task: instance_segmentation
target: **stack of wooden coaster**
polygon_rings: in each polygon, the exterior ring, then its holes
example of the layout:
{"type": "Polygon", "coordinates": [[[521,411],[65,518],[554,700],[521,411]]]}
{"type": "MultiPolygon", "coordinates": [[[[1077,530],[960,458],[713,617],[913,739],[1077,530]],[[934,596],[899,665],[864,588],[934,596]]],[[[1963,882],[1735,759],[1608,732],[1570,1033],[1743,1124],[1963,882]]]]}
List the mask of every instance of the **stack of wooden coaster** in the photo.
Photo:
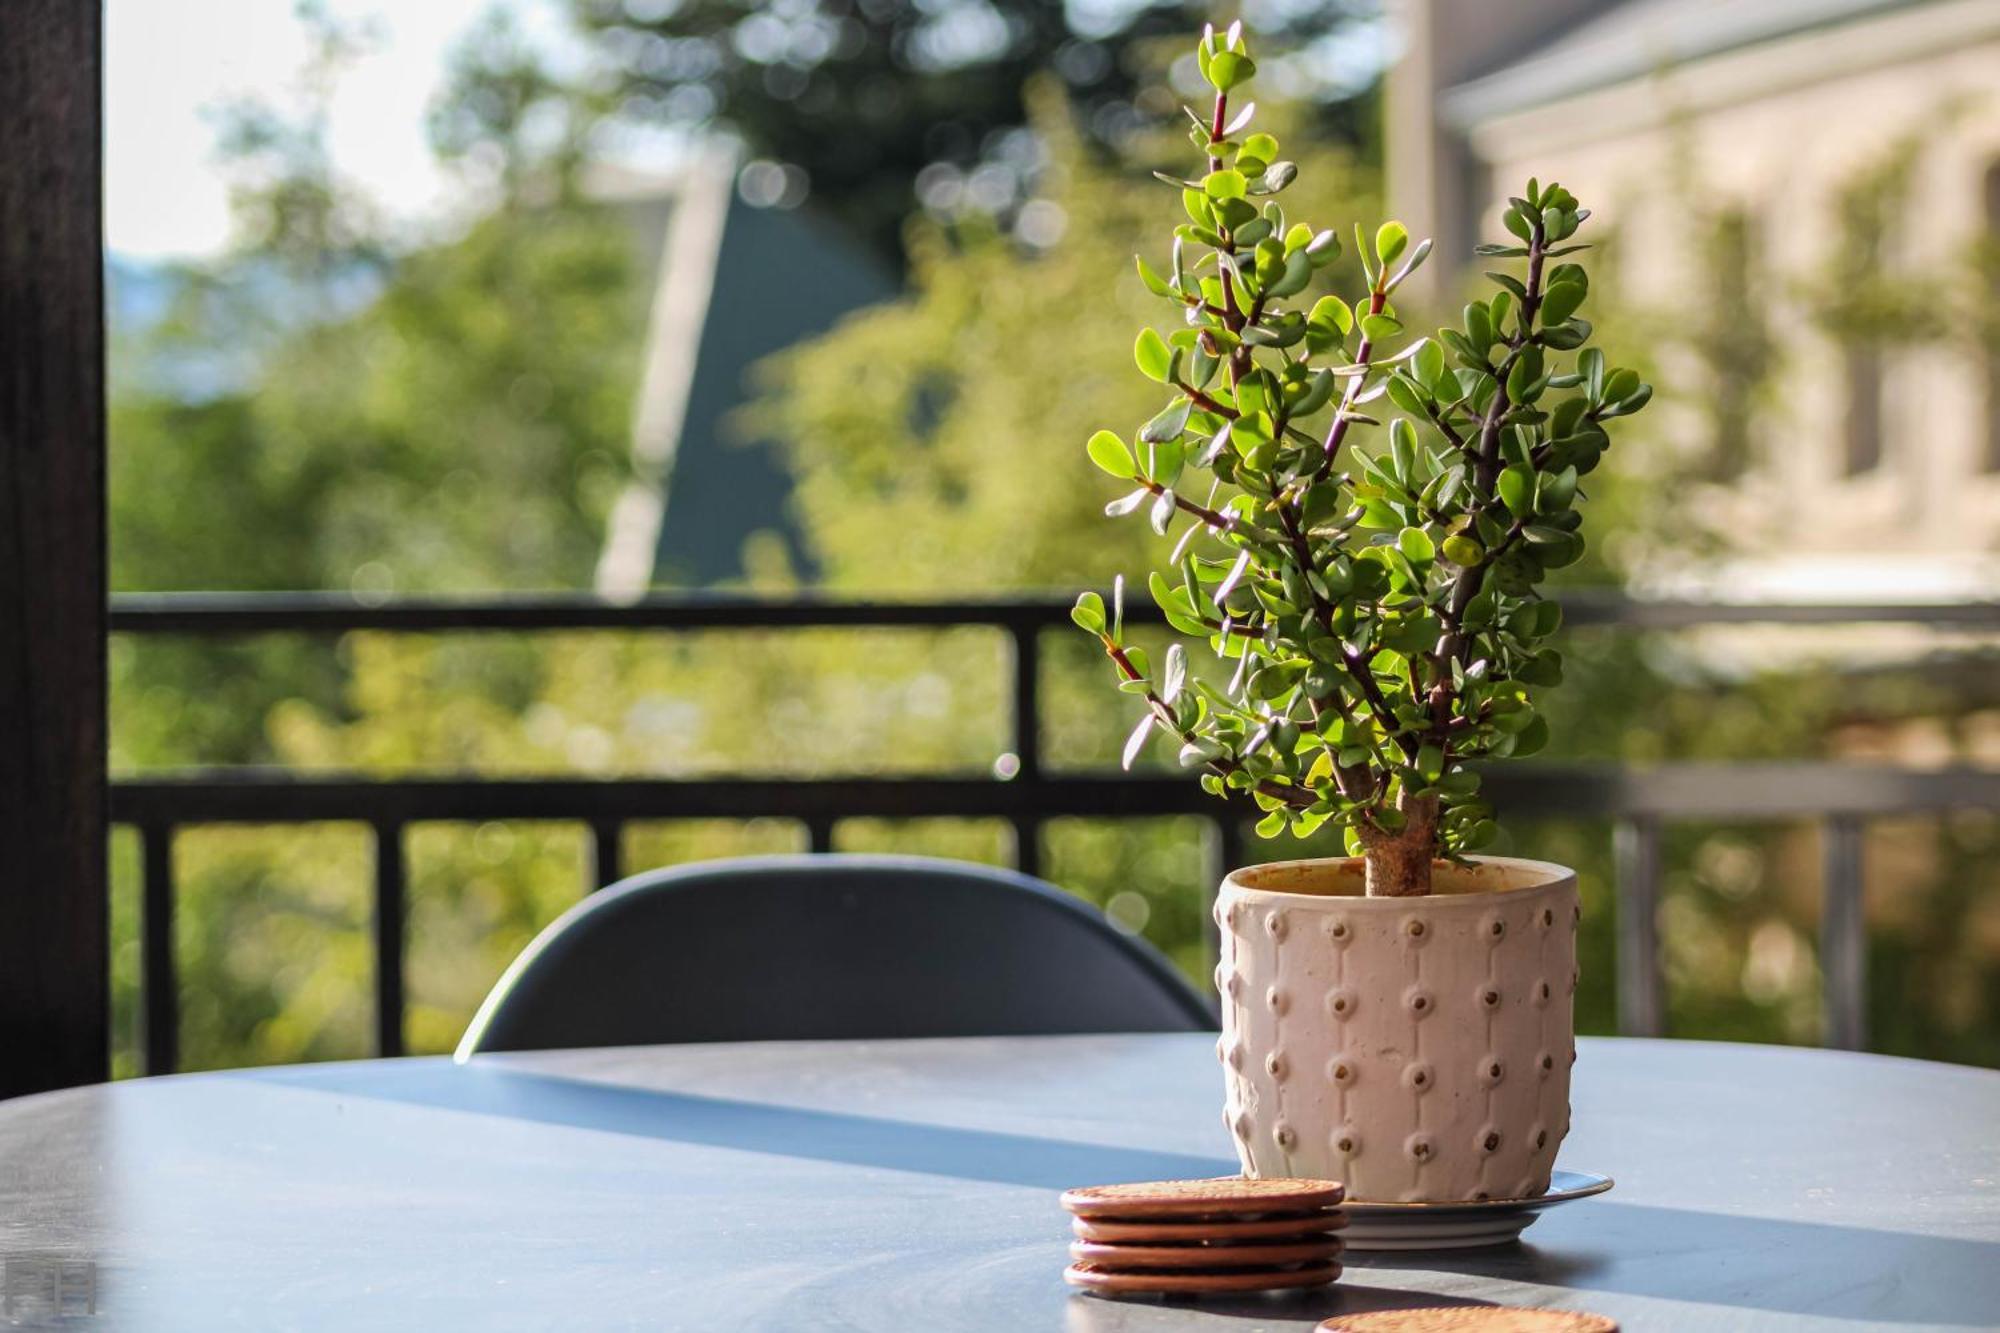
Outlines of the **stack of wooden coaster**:
{"type": "Polygon", "coordinates": [[[1222,1178],[1074,1188],[1062,1194],[1062,1204],[1073,1216],[1072,1264],[1064,1275],[1071,1285],[1106,1294],[1209,1294],[1323,1286],[1339,1277],[1342,1243],[1337,1233],[1347,1220],[1337,1207],[1343,1197],[1342,1185],[1326,1180],[1222,1178]]]}

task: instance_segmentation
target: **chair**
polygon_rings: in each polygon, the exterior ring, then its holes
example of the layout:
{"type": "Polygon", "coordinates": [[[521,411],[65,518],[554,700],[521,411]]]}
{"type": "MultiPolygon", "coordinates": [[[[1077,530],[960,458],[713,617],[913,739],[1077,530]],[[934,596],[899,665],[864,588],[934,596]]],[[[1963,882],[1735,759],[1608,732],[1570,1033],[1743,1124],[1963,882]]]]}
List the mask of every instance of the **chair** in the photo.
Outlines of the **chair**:
{"type": "Polygon", "coordinates": [[[547,927],[512,964],[483,1003],[457,1049],[460,1061],[480,1052],[684,1042],[1214,1030],[1213,1009],[1150,945],[1114,930],[1095,909],[1035,878],[989,867],[921,857],[818,854],[760,857],[692,864],[639,874],[589,897],[547,927]]]}

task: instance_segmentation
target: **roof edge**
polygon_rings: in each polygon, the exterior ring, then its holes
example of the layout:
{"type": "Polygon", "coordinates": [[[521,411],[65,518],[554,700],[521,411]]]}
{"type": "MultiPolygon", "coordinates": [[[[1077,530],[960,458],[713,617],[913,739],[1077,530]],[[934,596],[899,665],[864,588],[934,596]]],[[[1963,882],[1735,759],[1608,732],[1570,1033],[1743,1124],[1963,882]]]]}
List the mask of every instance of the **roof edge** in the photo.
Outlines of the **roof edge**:
{"type": "Polygon", "coordinates": [[[1489,120],[1646,77],[1666,69],[1896,11],[1923,7],[1935,0],[1761,0],[1757,5],[1734,5],[1716,9],[1722,21],[1708,24],[1657,24],[1649,31],[1611,31],[1593,36],[1588,30],[1574,42],[1560,38],[1497,70],[1444,90],[1438,97],[1440,118],[1454,129],[1464,130],[1489,120]]]}

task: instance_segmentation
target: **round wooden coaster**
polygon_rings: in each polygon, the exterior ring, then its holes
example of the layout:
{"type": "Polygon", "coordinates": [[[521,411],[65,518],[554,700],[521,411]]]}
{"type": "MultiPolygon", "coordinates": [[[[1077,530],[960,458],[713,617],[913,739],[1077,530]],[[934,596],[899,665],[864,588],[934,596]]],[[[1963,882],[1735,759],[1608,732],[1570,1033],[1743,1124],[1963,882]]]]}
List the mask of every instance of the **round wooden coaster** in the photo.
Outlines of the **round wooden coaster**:
{"type": "Polygon", "coordinates": [[[1339,1264],[1330,1262],[1301,1268],[1280,1270],[1203,1273],[1162,1272],[1130,1273],[1107,1272],[1087,1265],[1073,1265],[1064,1271],[1068,1284],[1103,1294],[1197,1294],[1291,1289],[1323,1286],[1334,1281],[1342,1271],[1339,1264]]]}
{"type": "Polygon", "coordinates": [[[1345,1227],[1348,1220],[1344,1211],[1323,1211],[1241,1219],[1161,1221],[1122,1221],[1072,1217],[1072,1230],[1080,1239],[1114,1243],[1165,1243],[1199,1241],[1230,1243],[1242,1240],[1288,1238],[1313,1239],[1345,1227]]]}
{"type": "Polygon", "coordinates": [[[1318,1333],[1618,1333],[1618,1324],[1607,1317],[1584,1312],[1493,1307],[1446,1307],[1371,1312],[1330,1318],[1317,1325],[1318,1333]]]}
{"type": "Polygon", "coordinates": [[[1073,1188],[1061,1195],[1062,1205],[1075,1215],[1096,1219],[1148,1219],[1259,1216],[1327,1208],[1339,1203],[1345,1195],[1341,1183],[1321,1180],[1224,1178],[1149,1182],[1073,1188]]]}
{"type": "Polygon", "coordinates": [[[1283,1265],[1324,1262],[1339,1257],[1343,1243],[1332,1238],[1286,1243],[1231,1245],[1159,1245],[1113,1244],[1084,1241],[1073,1242],[1068,1249],[1074,1262],[1107,1271],[1150,1270],[1203,1271],[1215,1269],[1267,1268],[1283,1265]]]}

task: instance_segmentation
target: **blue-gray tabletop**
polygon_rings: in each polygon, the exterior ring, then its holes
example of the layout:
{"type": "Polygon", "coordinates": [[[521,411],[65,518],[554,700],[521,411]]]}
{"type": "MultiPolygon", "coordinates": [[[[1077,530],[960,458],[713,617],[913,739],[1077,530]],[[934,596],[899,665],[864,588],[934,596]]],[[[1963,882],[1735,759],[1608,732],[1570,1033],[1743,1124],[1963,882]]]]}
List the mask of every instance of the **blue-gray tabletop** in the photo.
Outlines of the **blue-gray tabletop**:
{"type": "Polygon", "coordinates": [[[1333,1312],[1473,1301],[1596,1310],[1635,1331],[2000,1327],[2000,1073],[1878,1057],[1717,1044],[1601,1039],[1582,1041],[1564,1166],[1616,1176],[1612,1194],[1551,1210],[1516,1245],[1485,1251],[1350,1257],[1340,1284],[1305,1296],[1123,1303],[1072,1293],[1061,1280],[1069,1228],[1056,1196],[1066,1185],[1232,1172],[1211,1037],[1159,1035],[661,1047],[275,1068],[143,1080],[0,1102],[0,1247],[8,1323],[117,1328],[1007,1330],[1306,1329],[1333,1312]]]}

